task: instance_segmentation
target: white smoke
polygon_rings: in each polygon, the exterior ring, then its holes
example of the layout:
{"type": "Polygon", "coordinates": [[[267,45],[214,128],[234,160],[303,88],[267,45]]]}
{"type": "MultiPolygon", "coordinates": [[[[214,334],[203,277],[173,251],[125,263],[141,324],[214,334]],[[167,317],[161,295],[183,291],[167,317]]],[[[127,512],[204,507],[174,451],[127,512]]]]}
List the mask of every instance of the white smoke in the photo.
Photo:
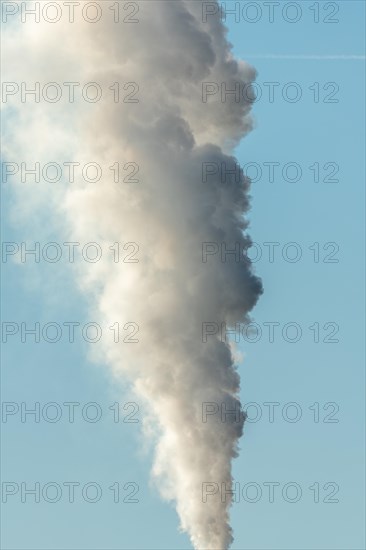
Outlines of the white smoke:
{"type": "Polygon", "coordinates": [[[249,118],[250,102],[229,97],[224,102],[218,93],[202,101],[202,83],[224,83],[229,91],[239,83],[248,87],[256,75],[251,67],[234,59],[219,17],[202,18],[202,1],[143,1],[139,5],[138,24],[115,24],[108,13],[95,25],[83,21],[8,25],[4,41],[8,70],[5,81],[46,82],[99,82],[109,98],[91,105],[84,101],[22,104],[14,95],[6,118],[17,126],[16,139],[12,131],[5,153],[7,160],[50,162],[58,159],[97,163],[106,168],[116,161],[135,162],[139,167],[139,183],[111,183],[111,175],[94,184],[79,182],[69,186],[55,185],[51,191],[43,183],[17,187],[17,211],[25,215],[44,205],[57,224],[64,241],[86,242],[95,241],[107,247],[116,242],[138,243],[137,264],[102,261],[97,264],[80,263],[77,274],[78,286],[88,294],[93,312],[103,324],[135,322],[139,327],[137,344],[102,342],[102,358],[115,375],[129,380],[135,392],[145,400],[156,428],[156,449],[153,472],[163,497],[175,502],[182,529],[188,533],[195,548],[209,550],[228,549],[233,537],[229,523],[230,499],[210,498],[202,502],[202,483],[209,482],[231,486],[231,465],[243,427],[242,422],[214,419],[202,422],[202,402],[224,403],[229,410],[238,406],[239,378],[230,346],[217,335],[202,341],[202,322],[232,325],[245,320],[261,292],[261,282],[253,275],[249,261],[236,262],[234,256],[202,262],[202,243],[226,243],[229,249],[237,243],[245,250],[250,242],[245,233],[247,224],[243,216],[248,208],[248,182],[242,175],[239,183],[230,175],[223,184],[219,173],[202,182],[202,163],[234,167],[233,148],[252,125],[249,118]],[[138,103],[114,103],[109,88],[114,82],[138,84],[138,103]]]}

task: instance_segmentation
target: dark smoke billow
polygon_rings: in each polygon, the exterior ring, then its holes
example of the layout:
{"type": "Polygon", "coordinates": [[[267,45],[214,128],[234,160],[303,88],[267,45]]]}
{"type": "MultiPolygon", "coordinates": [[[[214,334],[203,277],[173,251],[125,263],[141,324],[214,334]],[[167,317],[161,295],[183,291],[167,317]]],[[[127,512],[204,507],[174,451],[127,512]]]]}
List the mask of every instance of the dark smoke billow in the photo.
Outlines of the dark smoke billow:
{"type": "Polygon", "coordinates": [[[220,17],[202,17],[202,1],[140,2],[137,24],[120,26],[106,16],[93,26],[84,21],[51,25],[46,22],[13,26],[4,41],[5,51],[9,57],[7,81],[99,82],[104,94],[100,102],[90,103],[78,97],[74,103],[22,103],[15,94],[6,106],[18,116],[19,136],[10,140],[6,152],[7,158],[47,161],[64,158],[110,166],[115,162],[134,162],[139,168],[138,183],[111,184],[109,176],[94,184],[80,181],[48,191],[40,183],[18,191],[16,208],[25,214],[47,205],[47,211],[65,240],[102,243],[133,242],[138,244],[138,263],[115,263],[109,258],[95,264],[81,263],[75,269],[78,287],[88,295],[93,313],[103,323],[134,322],[139,326],[138,342],[132,345],[101,342],[100,356],[115,376],[128,380],[136,393],[148,404],[149,422],[146,433],[152,432],[156,443],[153,472],[162,496],[175,504],[183,530],[188,533],[195,548],[208,550],[227,549],[232,541],[229,513],[230,501],[214,497],[202,500],[202,484],[209,481],[231,487],[231,460],[236,456],[244,422],[202,421],[202,402],[225,403],[228,410],[239,406],[239,377],[230,345],[216,335],[202,342],[202,324],[208,321],[231,326],[246,319],[263,289],[248,260],[236,262],[234,255],[223,262],[218,257],[202,262],[202,243],[239,243],[241,251],[249,246],[245,216],[249,206],[248,179],[228,175],[223,184],[219,172],[202,182],[202,163],[234,166],[233,148],[251,128],[250,101],[229,95],[224,102],[220,93],[202,98],[204,83],[225,83],[227,91],[253,83],[255,72],[249,65],[233,57],[220,17]],[[109,87],[116,83],[137,83],[135,102],[115,102],[109,87]],[[21,67],[10,60],[23,59],[21,67]]]}

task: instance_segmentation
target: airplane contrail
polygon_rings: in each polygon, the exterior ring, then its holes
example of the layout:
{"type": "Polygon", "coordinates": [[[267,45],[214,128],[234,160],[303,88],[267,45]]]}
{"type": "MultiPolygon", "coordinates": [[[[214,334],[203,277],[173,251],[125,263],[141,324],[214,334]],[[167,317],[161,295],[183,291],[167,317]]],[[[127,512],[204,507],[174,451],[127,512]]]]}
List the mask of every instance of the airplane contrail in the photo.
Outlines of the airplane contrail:
{"type": "Polygon", "coordinates": [[[243,55],[244,58],[255,59],[262,59],[285,60],[317,60],[321,61],[326,60],[355,60],[359,61],[366,60],[366,55],[350,54],[321,55],[296,54],[250,54],[248,53],[243,55]]]}

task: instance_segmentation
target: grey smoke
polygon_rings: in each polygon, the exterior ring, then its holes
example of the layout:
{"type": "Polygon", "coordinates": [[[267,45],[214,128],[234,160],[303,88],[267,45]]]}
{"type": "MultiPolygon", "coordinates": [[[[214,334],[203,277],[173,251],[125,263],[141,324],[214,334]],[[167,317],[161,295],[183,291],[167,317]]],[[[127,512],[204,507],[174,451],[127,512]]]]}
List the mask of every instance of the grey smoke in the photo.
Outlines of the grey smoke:
{"type": "MultiPolygon", "coordinates": [[[[8,80],[100,82],[105,90],[114,82],[138,82],[140,103],[114,103],[110,99],[91,105],[79,101],[73,105],[40,103],[29,107],[14,100],[20,131],[17,138],[9,141],[7,158],[39,159],[72,159],[110,166],[117,159],[136,162],[140,168],[138,184],[111,185],[110,178],[92,185],[81,182],[54,192],[47,200],[69,240],[110,244],[117,241],[139,243],[138,264],[116,264],[107,261],[96,264],[80,264],[76,274],[78,285],[89,297],[93,312],[102,323],[133,322],[139,324],[139,343],[131,345],[102,342],[101,357],[117,378],[123,376],[148,406],[150,420],[146,433],[151,432],[156,444],[152,473],[163,497],[175,503],[182,527],[196,549],[227,549],[233,540],[229,519],[230,499],[223,503],[219,497],[202,501],[202,483],[213,482],[231,487],[231,460],[236,456],[244,422],[220,422],[213,418],[202,423],[202,402],[225,403],[229,410],[239,406],[240,379],[230,344],[215,336],[202,343],[202,322],[232,325],[245,321],[263,289],[248,260],[237,262],[229,256],[224,263],[218,257],[202,263],[202,242],[227,243],[228,248],[238,242],[243,250],[250,246],[245,215],[249,207],[249,181],[242,176],[239,184],[232,175],[223,184],[218,174],[202,182],[202,162],[234,166],[233,148],[251,128],[249,100],[234,101],[232,97],[222,103],[220,94],[209,96],[206,104],[202,100],[203,82],[224,83],[229,91],[238,84],[249,87],[255,78],[255,69],[233,57],[224,26],[219,17],[202,18],[202,2],[181,0],[169,2],[140,2],[139,24],[120,26],[104,16],[99,23],[21,25],[4,44],[10,59],[21,54],[22,68],[9,68],[8,80]]],[[[32,212],[44,199],[44,186],[33,186],[32,195],[22,190],[17,200],[32,212]]]]}

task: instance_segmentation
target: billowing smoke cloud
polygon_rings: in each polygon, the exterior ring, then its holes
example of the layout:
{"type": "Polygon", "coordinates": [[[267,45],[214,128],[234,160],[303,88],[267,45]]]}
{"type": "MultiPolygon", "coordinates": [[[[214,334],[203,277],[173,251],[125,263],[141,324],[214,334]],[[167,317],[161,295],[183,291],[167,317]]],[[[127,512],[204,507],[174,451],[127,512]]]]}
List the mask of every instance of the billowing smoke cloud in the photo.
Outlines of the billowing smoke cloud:
{"type": "Polygon", "coordinates": [[[147,403],[156,442],[153,474],[163,497],[174,502],[184,531],[188,532],[195,549],[228,549],[233,537],[229,523],[230,499],[209,498],[203,503],[202,484],[209,481],[231,487],[231,462],[236,453],[244,422],[228,416],[225,423],[212,416],[202,422],[202,402],[224,403],[228,410],[238,407],[239,377],[229,343],[218,334],[202,340],[202,323],[226,323],[227,328],[245,320],[261,292],[261,285],[244,256],[238,263],[234,256],[202,258],[203,243],[226,243],[228,249],[239,243],[242,250],[249,246],[244,215],[248,208],[248,182],[242,175],[228,174],[223,182],[219,170],[202,179],[202,166],[234,168],[233,148],[252,125],[248,116],[251,105],[245,94],[238,102],[233,94],[221,97],[222,82],[228,90],[250,86],[256,74],[250,66],[233,58],[223,25],[218,17],[203,17],[202,1],[141,1],[136,24],[116,24],[108,12],[95,25],[77,18],[73,24],[63,21],[51,25],[43,20],[36,24],[8,25],[5,52],[9,55],[7,81],[46,82],[99,82],[105,96],[94,104],[77,98],[72,104],[61,101],[22,104],[18,93],[8,98],[8,118],[12,125],[15,116],[18,138],[9,138],[6,160],[44,161],[65,159],[83,163],[92,161],[104,167],[130,162],[139,167],[138,182],[111,183],[112,172],[93,185],[79,180],[70,185],[55,185],[51,191],[42,183],[18,190],[18,209],[34,211],[35,204],[47,206],[65,241],[100,243],[107,248],[115,242],[136,243],[134,263],[103,261],[93,264],[83,262],[77,267],[78,286],[89,295],[92,312],[105,324],[134,322],[138,327],[135,344],[102,342],[102,359],[116,376],[129,380],[135,392],[147,403]],[[126,102],[113,102],[117,81],[126,102]],[[203,102],[203,89],[212,91],[203,102]]]}

